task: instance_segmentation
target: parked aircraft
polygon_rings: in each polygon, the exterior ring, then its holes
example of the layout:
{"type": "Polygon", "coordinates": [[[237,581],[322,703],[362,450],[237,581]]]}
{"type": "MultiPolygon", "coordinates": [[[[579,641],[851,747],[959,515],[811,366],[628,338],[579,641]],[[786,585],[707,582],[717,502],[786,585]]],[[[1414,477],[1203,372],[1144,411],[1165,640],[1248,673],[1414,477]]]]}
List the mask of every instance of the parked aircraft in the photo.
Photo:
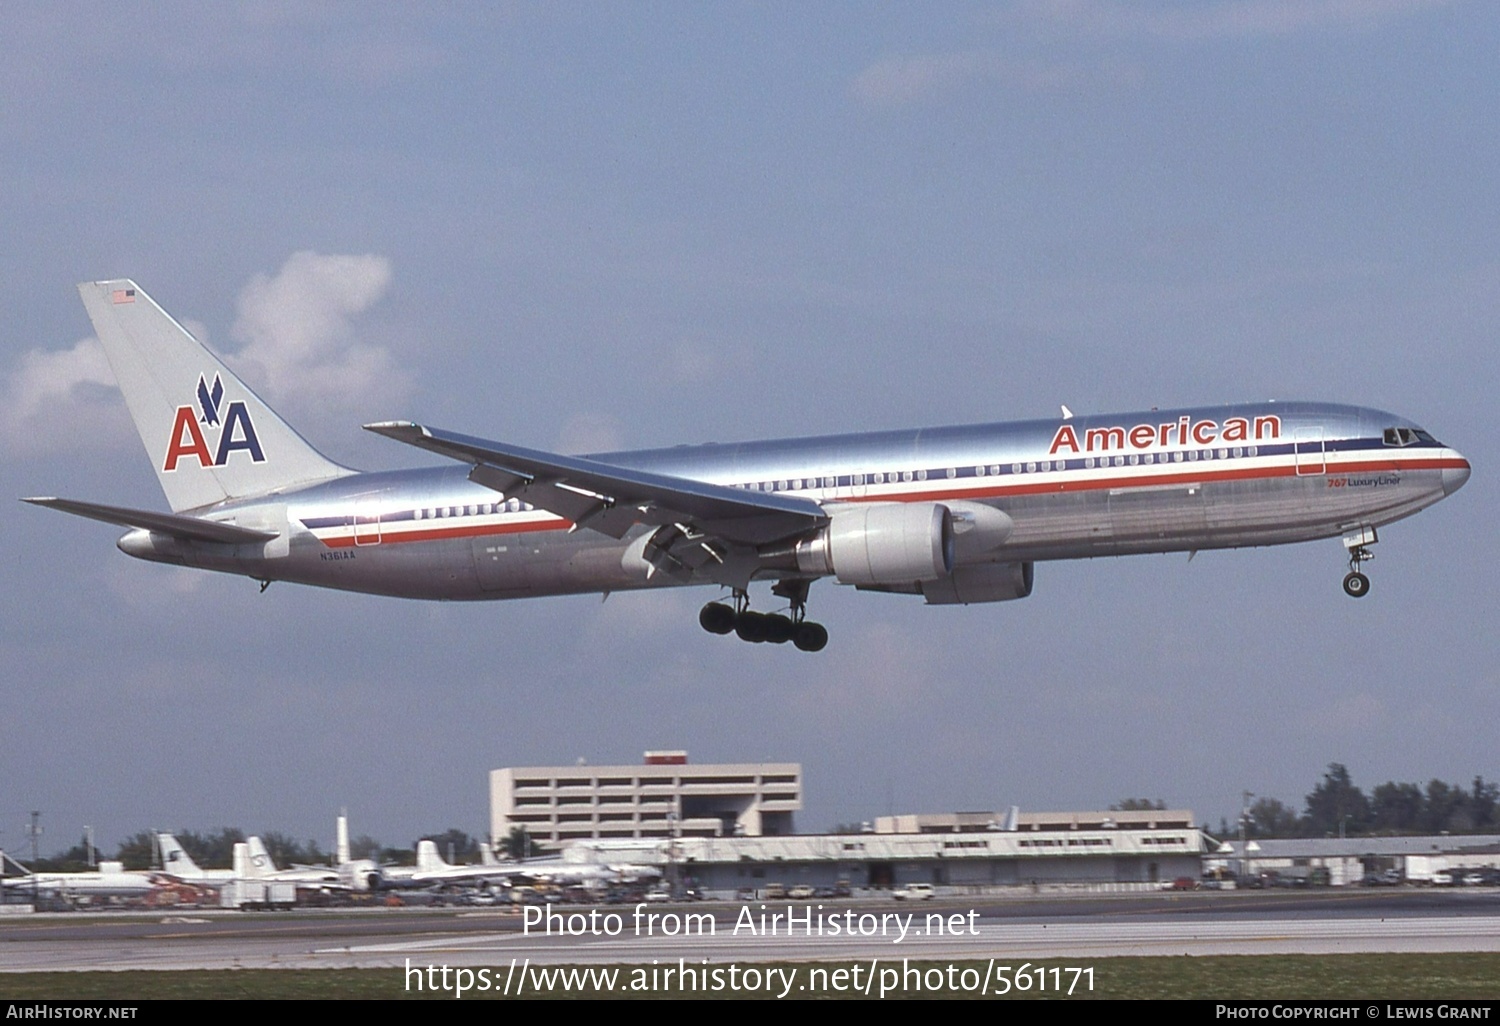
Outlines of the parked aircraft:
{"type": "Polygon", "coordinates": [[[241,853],[237,844],[235,874],[237,878],[270,881],[292,882],[300,886],[325,890],[343,890],[347,888],[337,869],[329,866],[296,866],[285,869],[278,868],[259,836],[251,836],[246,843],[244,864],[240,864],[239,857],[241,853]]]}
{"type": "Polygon", "coordinates": [[[1441,500],[1468,481],[1470,463],[1405,417],[1360,407],[1309,402],[1265,403],[1073,417],[968,426],[565,456],[402,421],[371,423],[366,429],[452,459],[451,467],[360,473],[324,458],[130,280],[82,283],[81,294],[173,512],[165,513],[53,498],[26,501],[130,528],[117,545],[133,557],[277,581],[415,598],[495,599],[699,584],[729,589],[731,600],[704,605],[699,622],[709,632],[821,650],[828,631],[805,617],[810,584],[824,577],[859,589],[914,595],[936,605],[1013,600],[1030,595],[1038,561],[1277,544],[1339,536],[1349,556],[1344,591],[1358,598],[1370,589],[1363,570],[1379,528],[1441,500]],[[769,580],[786,613],[750,610],[751,582],[769,580]]]}
{"type": "Polygon", "coordinates": [[[413,886],[444,886],[463,883],[480,885],[492,883],[501,884],[507,883],[512,876],[518,875],[523,864],[511,862],[501,863],[490,858],[479,865],[454,865],[447,862],[441,855],[435,842],[429,839],[418,841],[416,867],[408,878],[413,886]]]}
{"type": "MultiPolygon", "coordinates": [[[[202,869],[171,833],[157,833],[157,842],[164,871],[182,880],[192,882],[223,882],[237,878],[234,869],[202,869]]],[[[237,853],[243,842],[236,842],[234,848],[237,853]]]]}
{"type": "Polygon", "coordinates": [[[80,896],[103,897],[143,897],[181,882],[167,873],[127,871],[120,861],[100,861],[98,871],[59,873],[32,873],[0,879],[0,885],[7,891],[24,895],[35,893],[52,896],[71,897],[80,896]]]}

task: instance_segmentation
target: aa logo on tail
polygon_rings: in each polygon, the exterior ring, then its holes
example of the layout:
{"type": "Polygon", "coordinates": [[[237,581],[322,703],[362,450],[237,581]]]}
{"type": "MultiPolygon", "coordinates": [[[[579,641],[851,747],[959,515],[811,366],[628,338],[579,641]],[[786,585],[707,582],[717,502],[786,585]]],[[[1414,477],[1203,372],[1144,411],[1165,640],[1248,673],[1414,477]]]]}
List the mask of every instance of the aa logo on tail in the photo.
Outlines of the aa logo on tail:
{"type": "Polygon", "coordinates": [[[201,374],[197,389],[198,412],[191,406],[181,406],[177,408],[163,467],[164,471],[176,471],[180,460],[189,457],[197,459],[202,468],[225,466],[231,452],[246,451],[254,463],[264,462],[265,458],[245,402],[241,400],[230,401],[221,414],[220,407],[225,389],[217,373],[211,388],[201,374]],[[217,449],[212,454],[201,426],[219,429],[217,449]]]}

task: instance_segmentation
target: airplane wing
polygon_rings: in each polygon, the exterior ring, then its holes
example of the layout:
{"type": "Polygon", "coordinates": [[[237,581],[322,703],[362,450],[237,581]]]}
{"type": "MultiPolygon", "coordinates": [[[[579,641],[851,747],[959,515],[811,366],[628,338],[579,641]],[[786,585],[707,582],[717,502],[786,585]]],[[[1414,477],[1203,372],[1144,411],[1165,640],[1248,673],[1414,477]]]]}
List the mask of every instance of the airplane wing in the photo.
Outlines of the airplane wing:
{"type": "Polygon", "coordinates": [[[467,436],[407,422],[365,424],[367,430],[471,464],[470,479],[509,496],[522,497],[532,505],[618,539],[638,523],[682,529],[689,541],[718,540],[740,546],[756,546],[802,533],[828,523],[828,514],[813,500],[751,491],[631,469],[583,458],[560,455],[467,436]]]}
{"type": "Polygon", "coordinates": [[[273,532],[266,532],[180,514],[168,514],[48,497],[30,497],[21,501],[124,527],[139,528],[187,540],[231,544],[265,542],[278,536],[273,532]]]}

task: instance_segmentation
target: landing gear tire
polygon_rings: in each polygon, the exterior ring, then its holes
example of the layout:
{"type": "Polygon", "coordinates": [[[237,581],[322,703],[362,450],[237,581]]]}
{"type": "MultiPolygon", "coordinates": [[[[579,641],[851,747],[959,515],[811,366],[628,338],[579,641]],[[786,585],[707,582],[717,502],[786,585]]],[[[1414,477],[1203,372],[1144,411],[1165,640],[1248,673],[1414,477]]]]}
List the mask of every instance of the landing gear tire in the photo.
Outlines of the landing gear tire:
{"type": "Polygon", "coordinates": [[[1354,598],[1366,597],[1370,589],[1369,578],[1361,572],[1352,571],[1343,579],[1343,588],[1347,595],[1354,598]]]}
{"type": "Polygon", "coordinates": [[[734,630],[737,635],[741,640],[753,643],[762,643],[769,640],[769,627],[766,615],[747,610],[738,615],[734,630]]]}
{"type": "Polygon", "coordinates": [[[825,627],[819,623],[804,621],[796,625],[796,630],[792,639],[795,647],[802,651],[811,652],[821,651],[827,644],[829,635],[825,627]]]}
{"type": "Polygon", "coordinates": [[[765,617],[766,634],[765,639],[769,643],[782,644],[793,640],[798,626],[790,618],[779,614],[770,614],[765,617]]]}
{"type": "Polygon", "coordinates": [[[736,613],[732,607],[718,602],[712,602],[705,605],[700,612],[699,621],[704,630],[717,635],[724,635],[734,631],[736,623],[736,613]]]}

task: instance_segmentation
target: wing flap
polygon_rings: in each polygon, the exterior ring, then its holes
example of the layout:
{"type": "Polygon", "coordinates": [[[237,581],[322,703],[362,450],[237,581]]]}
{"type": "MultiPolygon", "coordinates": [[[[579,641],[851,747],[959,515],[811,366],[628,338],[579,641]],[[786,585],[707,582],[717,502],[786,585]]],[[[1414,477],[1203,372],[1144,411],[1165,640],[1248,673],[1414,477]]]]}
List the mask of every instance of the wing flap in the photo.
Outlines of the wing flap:
{"type": "Polygon", "coordinates": [[[620,539],[637,523],[659,526],[690,522],[702,533],[740,544],[758,545],[778,540],[827,524],[828,517],[821,507],[811,500],[767,493],[744,491],[715,484],[632,469],[578,457],[560,455],[462,435],[409,422],[388,422],[365,425],[366,430],[473,465],[469,479],[505,494],[520,497],[542,509],[620,539]]]}
{"type": "Polygon", "coordinates": [[[22,498],[25,502],[124,527],[138,528],[186,540],[228,544],[241,544],[263,542],[279,537],[275,532],[266,532],[180,514],[169,514],[49,497],[22,498]]]}

